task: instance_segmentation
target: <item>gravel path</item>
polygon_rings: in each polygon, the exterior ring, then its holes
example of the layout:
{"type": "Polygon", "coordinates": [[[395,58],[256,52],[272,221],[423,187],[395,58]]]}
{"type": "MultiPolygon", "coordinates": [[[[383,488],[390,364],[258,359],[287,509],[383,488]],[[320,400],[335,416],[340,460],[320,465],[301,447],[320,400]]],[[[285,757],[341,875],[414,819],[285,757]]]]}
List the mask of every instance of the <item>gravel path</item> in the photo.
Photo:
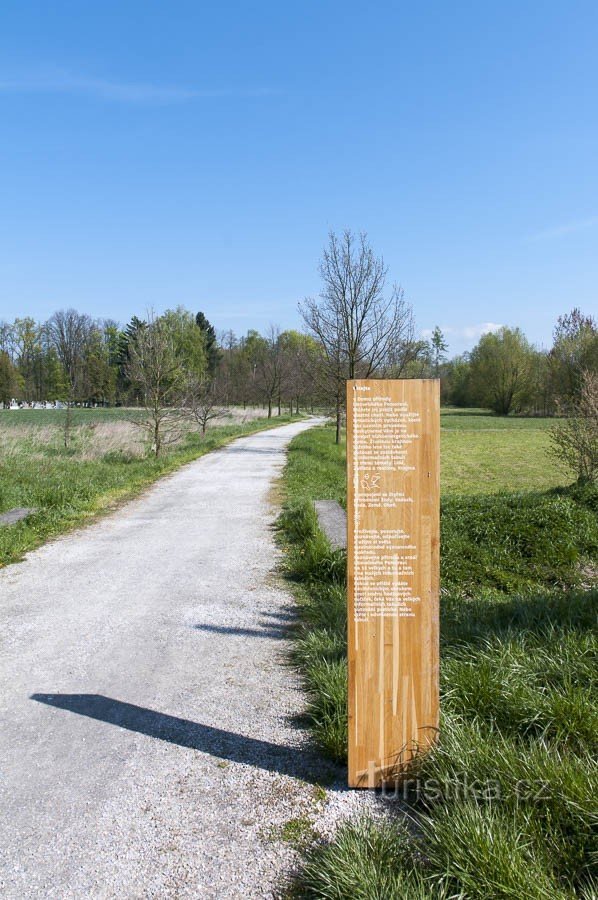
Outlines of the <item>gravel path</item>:
{"type": "Polygon", "coordinates": [[[302,422],[244,438],[181,469],[114,514],[29,554],[24,562],[0,571],[0,892],[3,897],[207,897],[270,897],[295,858],[294,848],[283,839],[285,822],[308,817],[325,833],[364,796],[334,789],[325,803],[313,782],[342,776],[309,748],[306,735],[291,722],[304,703],[293,671],[284,664],[285,626],[293,615],[291,599],[273,576],[277,556],[271,525],[276,513],[269,501],[269,489],[283,466],[286,443],[313,422],[302,422]]]}

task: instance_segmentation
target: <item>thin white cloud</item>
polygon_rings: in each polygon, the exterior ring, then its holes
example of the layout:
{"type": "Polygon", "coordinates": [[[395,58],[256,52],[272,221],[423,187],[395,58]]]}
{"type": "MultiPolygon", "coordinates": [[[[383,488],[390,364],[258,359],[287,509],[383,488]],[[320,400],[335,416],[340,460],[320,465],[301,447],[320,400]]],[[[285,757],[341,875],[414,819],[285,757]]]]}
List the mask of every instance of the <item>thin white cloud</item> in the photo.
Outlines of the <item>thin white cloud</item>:
{"type": "MultiPolygon", "coordinates": [[[[441,326],[441,330],[446,337],[451,337],[457,340],[475,341],[485,334],[497,331],[504,326],[498,323],[488,322],[478,324],[458,327],[448,326],[441,326]]],[[[421,335],[425,338],[430,338],[433,333],[433,329],[423,329],[421,335]]]]}
{"type": "Polygon", "coordinates": [[[527,237],[526,240],[531,241],[538,241],[555,238],[575,232],[581,231],[598,225],[598,216],[594,216],[589,218],[568,223],[538,232],[527,237]]]}
{"type": "Polygon", "coordinates": [[[203,89],[175,86],[167,86],[138,82],[122,82],[105,79],[77,75],[59,70],[52,70],[13,78],[0,78],[0,93],[40,93],[82,95],[108,101],[143,104],[162,103],[180,103],[199,99],[222,98],[244,98],[274,95],[277,91],[267,88],[239,88],[203,89]]]}

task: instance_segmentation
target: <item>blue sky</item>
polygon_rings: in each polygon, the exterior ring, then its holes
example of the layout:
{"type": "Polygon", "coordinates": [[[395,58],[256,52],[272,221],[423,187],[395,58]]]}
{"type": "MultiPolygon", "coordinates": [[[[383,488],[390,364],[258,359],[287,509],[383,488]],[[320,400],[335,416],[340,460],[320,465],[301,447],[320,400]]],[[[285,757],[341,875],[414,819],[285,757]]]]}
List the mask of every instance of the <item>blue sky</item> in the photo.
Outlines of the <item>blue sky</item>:
{"type": "Polygon", "coordinates": [[[403,3],[302,2],[205,3],[174,0],[7,1],[0,14],[0,319],[29,314],[42,319],[69,304],[94,315],[126,320],[134,313],[180,305],[203,310],[219,329],[298,325],[297,300],[318,292],[317,260],[329,229],[365,230],[413,304],[419,329],[445,328],[452,353],[471,347],[485,326],[518,325],[537,343],[548,345],[555,318],[575,305],[598,313],[598,6],[595,2],[403,3]]]}

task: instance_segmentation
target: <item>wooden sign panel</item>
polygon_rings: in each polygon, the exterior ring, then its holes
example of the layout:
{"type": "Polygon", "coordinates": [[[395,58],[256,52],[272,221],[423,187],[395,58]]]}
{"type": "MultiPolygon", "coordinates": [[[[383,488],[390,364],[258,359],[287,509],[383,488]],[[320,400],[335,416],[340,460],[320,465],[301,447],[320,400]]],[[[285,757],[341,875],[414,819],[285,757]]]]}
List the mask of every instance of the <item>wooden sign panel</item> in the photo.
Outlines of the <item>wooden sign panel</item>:
{"type": "Polygon", "coordinates": [[[348,540],[349,777],[350,787],[375,787],[399,777],[411,759],[435,741],[438,723],[439,474],[439,382],[435,380],[365,380],[347,382],[348,540]]]}

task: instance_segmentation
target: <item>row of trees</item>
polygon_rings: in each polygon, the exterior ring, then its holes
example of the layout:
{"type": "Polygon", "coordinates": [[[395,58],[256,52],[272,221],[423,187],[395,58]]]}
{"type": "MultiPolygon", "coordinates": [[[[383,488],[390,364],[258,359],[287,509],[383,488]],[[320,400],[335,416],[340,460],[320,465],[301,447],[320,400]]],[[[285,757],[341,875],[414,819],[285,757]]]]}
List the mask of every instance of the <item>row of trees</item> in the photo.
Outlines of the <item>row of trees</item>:
{"type": "Polygon", "coordinates": [[[314,371],[319,350],[314,338],[296,331],[283,331],[273,326],[263,336],[253,329],[239,339],[230,331],[219,336],[202,311],[195,315],[180,307],[157,317],[150,313],[144,320],[134,317],[124,330],[111,320],[95,320],[72,309],[58,311],[44,324],[29,318],[0,323],[0,403],[8,404],[13,398],[26,402],[61,400],[83,405],[136,405],[144,401],[138,354],[142,347],[147,364],[152,350],[144,345],[144,335],[156,336],[164,354],[170,354],[169,365],[178,370],[181,379],[209,382],[223,404],[264,404],[270,412],[284,404],[299,406],[316,402],[314,371]]]}
{"type": "Polygon", "coordinates": [[[495,332],[484,335],[472,351],[449,361],[443,361],[439,368],[444,402],[456,406],[479,406],[492,409],[498,414],[523,413],[546,415],[565,413],[574,406],[580,397],[585,373],[598,373],[598,325],[592,317],[584,314],[578,309],[559,317],[553,332],[553,346],[548,350],[537,350],[519,329],[504,327],[495,332]]]}
{"type": "Polygon", "coordinates": [[[293,331],[281,332],[273,326],[265,337],[252,330],[239,341],[229,332],[221,342],[217,341],[215,331],[203,313],[198,313],[185,335],[178,335],[173,328],[173,317],[170,313],[159,317],[149,316],[147,321],[140,324],[128,345],[128,358],[124,369],[128,381],[146,412],[146,416],[134,420],[149,431],[154,452],[158,455],[163,445],[178,437],[181,419],[192,419],[204,433],[210,420],[220,416],[227,405],[261,403],[271,417],[276,406],[280,415],[284,399],[289,404],[290,412],[299,411],[300,402],[314,404],[314,386],[310,366],[318,354],[314,341],[307,336],[293,331]],[[203,354],[190,355],[191,340],[199,342],[203,354]]]}
{"type": "MultiPolygon", "coordinates": [[[[132,402],[136,399],[137,390],[129,375],[130,351],[139,333],[148,324],[135,316],[123,331],[115,321],[94,319],[73,309],[58,311],[44,323],[37,323],[31,318],[15,319],[13,323],[0,322],[0,403],[15,397],[26,402],[62,400],[80,404],[101,405],[132,402]]],[[[173,342],[182,364],[200,373],[207,367],[207,337],[191,313],[181,308],[164,313],[160,321],[172,334],[173,342]]]]}
{"type": "Polygon", "coordinates": [[[520,329],[504,327],[483,336],[470,353],[447,360],[448,346],[440,328],[436,326],[429,341],[416,340],[412,308],[405,302],[402,290],[395,286],[387,290],[387,270],[382,259],[375,256],[364,235],[356,236],[347,231],[341,237],[331,234],[320,265],[323,287],[319,297],[300,304],[300,311],[308,331],[315,339],[323,359],[323,365],[316,369],[324,395],[335,403],[338,441],[345,383],[347,378],[390,377],[440,378],[443,402],[456,406],[489,408],[498,414],[523,413],[547,415],[577,413],[581,399],[598,370],[598,323],[576,308],[558,319],[553,332],[553,346],[548,350],[539,350],[530,343],[520,329]]]}
{"type": "Polygon", "coordinates": [[[16,397],[24,401],[61,400],[69,404],[116,404],[156,406],[158,392],[160,409],[202,404],[205,428],[206,406],[263,404],[269,412],[323,405],[334,408],[339,438],[346,379],[358,377],[440,377],[444,402],[459,406],[484,406],[504,415],[514,412],[549,414],[573,408],[580,396],[584,373],[598,371],[598,327],[594,320],[577,309],[557,320],[552,348],[546,352],[533,347],[519,329],[505,328],[483,336],[471,352],[448,361],[446,340],[437,326],[428,342],[416,337],[413,311],[399,287],[388,282],[388,270],[382,258],[375,255],[366,237],[346,231],[341,236],[331,233],[320,264],[322,289],[318,298],[308,298],[298,306],[306,332],[270,327],[264,335],[252,330],[238,339],[231,331],[218,335],[202,311],[195,315],[181,307],[143,320],[135,317],[123,330],[112,320],[96,320],[74,310],[58,311],[44,324],[28,318],[0,324],[0,404],[16,397]]]}
{"type": "Polygon", "coordinates": [[[184,384],[209,385],[211,395],[223,404],[264,404],[269,414],[286,406],[297,411],[303,406],[334,403],[340,419],[345,380],[349,377],[383,375],[400,377],[407,363],[422,355],[423,344],[414,339],[413,313],[397,287],[385,298],[386,270],[383,261],[375,257],[364,236],[357,238],[347,232],[340,240],[332,235],[320,269],[325,282],[325,304],[307,299],[301,311],[309,333],[270,327],[265,335],[253,330],[238,339],[231,331],[219,336],[202,312],[194,316],[182,307],[143,321],[134,317],[123,331],[114,321],[93,319],[72,309],[57,312],[44,324],[27,318],[0,324],[0,401],[7,403],[13,396],[25,401],[60,400],[78,404],[144,403],[148,388],[147,379],[141,377],[140,347],[147,366],[151,354],[144,342],[154,335],[164,353],[173,353],[168,367],[179,372],[178,387],[168,388],[171,403],[184,384]]]}

